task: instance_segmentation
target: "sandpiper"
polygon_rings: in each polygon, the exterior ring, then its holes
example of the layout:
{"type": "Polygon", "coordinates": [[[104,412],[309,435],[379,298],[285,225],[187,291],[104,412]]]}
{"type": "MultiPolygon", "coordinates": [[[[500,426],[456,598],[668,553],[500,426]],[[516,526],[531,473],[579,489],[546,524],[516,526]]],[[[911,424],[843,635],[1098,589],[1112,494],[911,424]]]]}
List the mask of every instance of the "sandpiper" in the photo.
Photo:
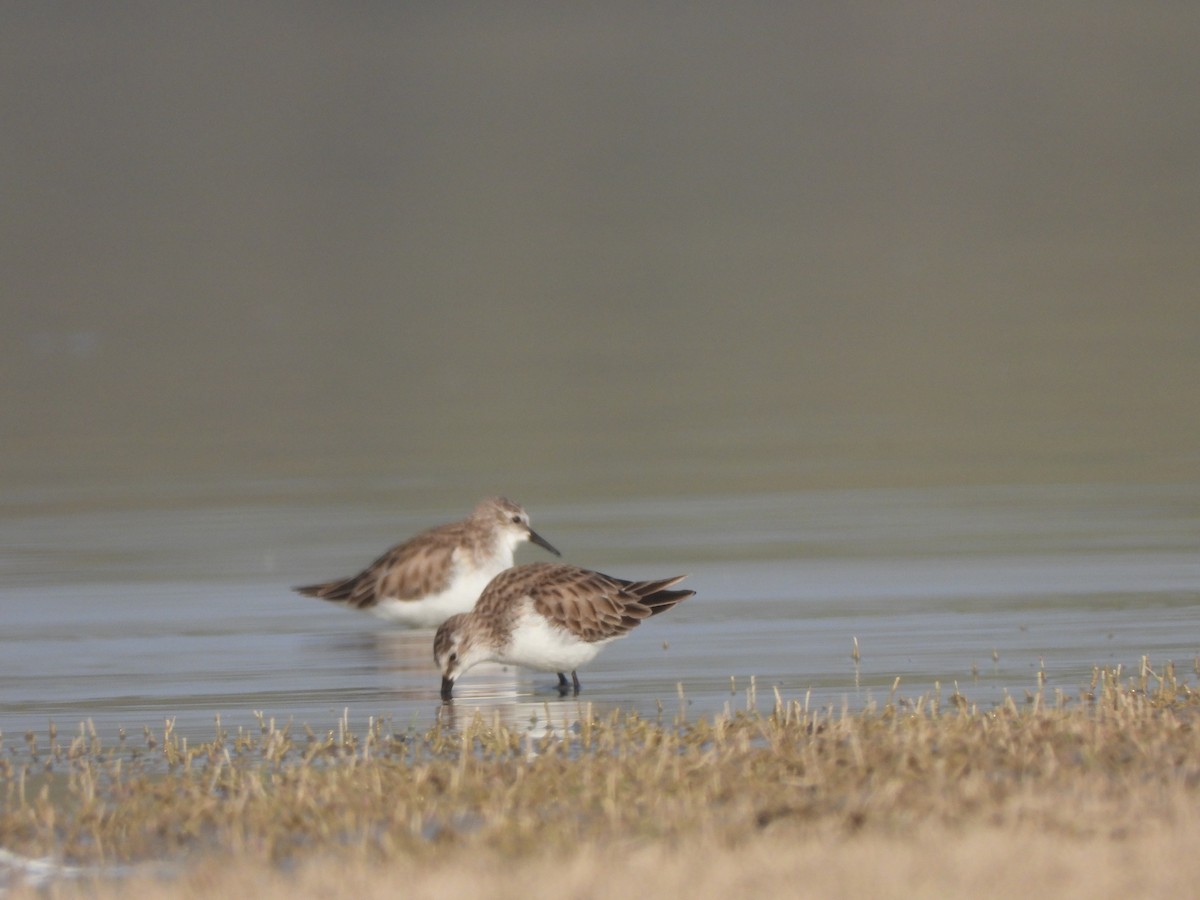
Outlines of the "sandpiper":
{"type": "Polygon", "coordinates": [[[487,584],[499,573],[512,566],[515,547],[526,539],[559,556],[560,552],[531,528],[529,516],[521,506],[505,498],[491,498],[481,501],[466,519],[427,530],[387,551],[357,575],[341,580],[295,588],[299,593],[342,604],[412,628],[434,628],[454,614],[470,610],[487,584]]]}
{"type": "Polygon", "coordinates": [[[442,673],[441,699],[451,701],[454,682],[465,672],[480,662],[492,661],[558,673],[560,693],[579,692],[580,683],[575,669],[592,660],[604,645],[632,630],[641,620],[662,612],[696,593],[690,590],[667,590],[687,576],[651,581],[628,581],[570,565],[546,563],[520,565],[500,573],[487,585],[471,612],[453,615],[439,627],[434,640],[434,658],[442,673]]]}

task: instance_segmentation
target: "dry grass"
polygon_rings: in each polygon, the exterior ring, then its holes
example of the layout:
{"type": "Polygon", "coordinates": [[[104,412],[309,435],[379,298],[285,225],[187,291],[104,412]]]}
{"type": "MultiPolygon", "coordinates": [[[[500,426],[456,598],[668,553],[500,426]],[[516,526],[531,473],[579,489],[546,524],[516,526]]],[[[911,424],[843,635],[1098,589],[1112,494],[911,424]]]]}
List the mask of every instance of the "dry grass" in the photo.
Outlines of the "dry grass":
{"type": "Polygon", "coordinates": [[[959,697],[890,703],[855,714],[815,712],[777,698],[770,713],[745,712],[690,722],[619,715],[597,720],[584,707],[551,733],[537,739],[478,717],[460,728],[439,727],[421,735],[390,733],[377,723],[356,734],[344,722],[328,734],[295,733],[264,722],[261,731],[190,746],[169,732],[145,735],[136,753],[129,746],[107,747],[85,731],[67,743],[53,736],[4,749],[0,764],[0,846],[26,857],[51,856],[84,869],[82,881],[56,881],[53,892],[196,895],[249,889],[261,896],[307,894],[445,896],[469,892],[497,896],[673,894],[714,897],[734,890],[831,896],[1012,895],[1051,888],[1061,896],[1164,892],[1200,882],[1193,851],[1200,834],[1200,697],[1167,670],[1159,677],[1147,666],[1134,680],[1098,670],[1092,692],[1069,702],[1034,694],[1030,703],[979,711],[959,697]],[[129,865],[119,880],[96,880],[95,873],[129,865]]]}

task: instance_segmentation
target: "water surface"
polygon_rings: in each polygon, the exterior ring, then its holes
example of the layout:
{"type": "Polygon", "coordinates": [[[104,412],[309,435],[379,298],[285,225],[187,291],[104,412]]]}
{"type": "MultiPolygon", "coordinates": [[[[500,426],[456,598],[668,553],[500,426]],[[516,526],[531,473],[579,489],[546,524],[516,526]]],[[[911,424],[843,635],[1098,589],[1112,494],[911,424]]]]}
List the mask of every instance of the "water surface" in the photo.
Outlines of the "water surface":
{"type": "MultiPolygon", "coordinates": [[[[901,697],[958,691],[983,708],[1039,688],[1076,698],[1100,665],[1136,674],[1144,654],[1159,671],[1170,660],[1189,678],[1200,651],[1200,489],[1190,485],[1088,486],[825,491],[674,497],[531,508],[536,525],[574,562],[631,578],[687,572],[696,596],[608,647],[582,674],[580,698],[559,699],[553,676],[484,665],[463,677],[453,707],[459,717],[478,708],[529,728],[578,717],[583,701],[598,713],[617,708],[641,711],[698,714],[747,707],[752,678],[760,706],[770,706],[774,693],[818,707],[854,707],[887,699],[898,677],[901,697]]],[[[222,486],[243,500],[167,509],[145,502],[62,510],[62,495],[23,496],[0,520],[5,568],[16,575],[0,591],[0,728],[8,737],[55,722],[61,734],[90,719],[104,736],[162,729],[165,719],[190,738],[211,737],[218,715],[225,727],[256,727],[256,714],[327,730],[346,713],[354,723],[382,717],[398,728],[430,726],[441,711],[429,632],[409,632],[291,592],[288,586],[350,572],[408,532],[461,514],[452,508],[381,512],[376,505],[389,494],[404,502],[394,484],[360,485],[376,503],[338,503],[328,483],[288,481],[222,486]]],[[[520,560],[538,558],[536,548],[525,548],[520,560]]]]}
{"type": "MultiPolygon", "coordinates": [[[[252,725],[254,711],[319,727],[343,715],[427,724],[439,709],[428,641],[290,593],[289,586],[351,573],[392,543],[498,492],[515,496],[569,561],[629,577],[689,573],[698,596],[608,648],[583,674],[586,702],[655,712],[685,702],[697,713],[744,703],[750,677],[762,694],[857,706],[889,692],[960,691],[983,705],[1036,686],[1074,693],[1097,666],[1195,659],[1200,451],[1200,117],[1200,18],[1181,5],[1005,4],[708,6],[455,4],[358,4],[346,9],[244,5],[0,4],[0,647],[0,728],[7,734],[90,719],[107,732],[163,724],[204,737],[215,720],[252,725]]],[[[460,685],[456,711],[482,706],[519,720],[577,708],[540,675],[474,672],[460,685]]]]}

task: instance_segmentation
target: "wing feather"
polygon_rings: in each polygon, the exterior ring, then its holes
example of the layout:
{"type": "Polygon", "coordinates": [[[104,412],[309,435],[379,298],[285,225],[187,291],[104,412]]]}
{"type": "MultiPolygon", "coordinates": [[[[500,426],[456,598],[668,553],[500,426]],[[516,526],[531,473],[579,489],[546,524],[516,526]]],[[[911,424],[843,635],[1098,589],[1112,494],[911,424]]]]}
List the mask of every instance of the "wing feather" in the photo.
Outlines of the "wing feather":
{"type": "Polygon", "coordinates": [[[342,580],[296,588],[301,593],[360,609],[372,607],[384,599],[415,600],[445,590],[452,580],[454,569],[453,553],[461,538],[462,523],[456,523],[431,529],[389,549],[358,574],[342,580]]]}
{"type": "Polygon", "coordinates": [[[686,576],[647,582],[632,582],[573,566],[553,563],[535,563],[511,568],[497,576],[486,588],[475,609],[481,616],[506,617],[516,614],[515,607],[527,603],[548,620],[584,641],[595,642],[622,636],[646,618],[671,607],[695,592],[665,590],[686,576]]]}

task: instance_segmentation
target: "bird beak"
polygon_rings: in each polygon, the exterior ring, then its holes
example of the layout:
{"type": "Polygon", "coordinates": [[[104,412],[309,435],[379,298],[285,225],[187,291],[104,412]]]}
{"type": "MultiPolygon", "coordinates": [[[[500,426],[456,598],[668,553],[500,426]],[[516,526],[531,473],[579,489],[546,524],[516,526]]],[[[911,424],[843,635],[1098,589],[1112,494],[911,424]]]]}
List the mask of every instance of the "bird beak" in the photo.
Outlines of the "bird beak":
{"type": "Polygon", "coordinates": [[[446,702],[452,701],[452,693],[454,681],[448,677],[443,676],[441,684],[441,699],[446,702]]]}
{"type": "Polygon", "coordinates": [[[561,556],[560,552],[546,540],[533,530],[529,528],[529,541],[547,550],[557,556],[561,556]]]}

